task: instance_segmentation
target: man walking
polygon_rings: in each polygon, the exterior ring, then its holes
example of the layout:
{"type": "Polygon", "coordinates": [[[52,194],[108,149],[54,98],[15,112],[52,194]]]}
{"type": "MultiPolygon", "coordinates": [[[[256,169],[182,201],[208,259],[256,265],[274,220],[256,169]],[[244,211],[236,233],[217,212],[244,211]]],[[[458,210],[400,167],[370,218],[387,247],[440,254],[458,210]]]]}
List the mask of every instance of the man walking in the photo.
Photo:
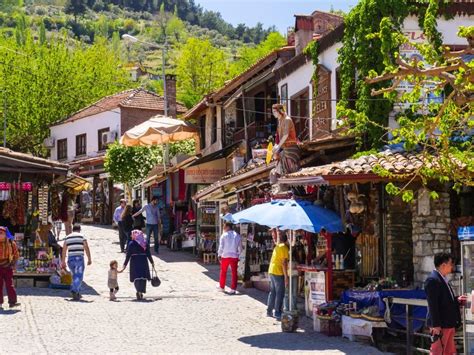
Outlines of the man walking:
{"type": "Polygon", "coordinates": [[[81,232],[81,228],[80,225],[74,225],[72,233],[66,237],[63,248],[62,257],[62,267],[66,269],[66,255],[68,256],[67,260],[67,264],[72,274],[72,279],[71,292],[73,300],[80,300],[81,296],[80,292],[85,270],[84,253],[86,254],[88,260],[87,265],[91,265],[92,263],[90,250],[87,241],[81,232]]]}
{"type": "Polygon", "coordinates": [[[123,252],[124,254],[125,250],[127,238],[126,234],[123,228],[122,218],[122,214],[126,205],[126,201],[125,199],[121,199],[120,201],[120,205],[116,208],[113,216],[113,220],[117,223],[119,235],[119,241],[122,254],[123,252]]]}
{"type": "Polygon", "coordinates": [[[289,252],[288,247],[286,244],[287,238],[285,234],[281,234],[279,242],[277,231],[273,229],[272,231],[272,235],[275,246],[272,255],[268,272],[270,279],[270,291],[267,303],[267,316],[271,317],[274,316],[279,321],[281,321],[283,300],[285,293],[285,288],[288,284],[288,266],[289,252]],[[275,311],[273,315],[273,310],[275,311]]]}
{"type": "Polygon", "coordinates": [[[154,251],[159,254],[159,228],[160,214],[158,204],[158,196],[153,196],[150,203],[141,208],[138,212],[137,212],[131,217],[136,218],[145,211],[146,223],[147,246],[150,247],[152,233],[154,237],[154,251]]]}
{"type": "Polygon", "coordinates": [[[237,286],[237,271],[239,258],[242,248],[241,236],[233,230],[233,224],[227,221],[224,226],[224,232],[220,238],[218,253],[218,258],[221,264],[219,291],[224,292],[225,288],[227,271],[229,266],[231,267],[231,289],[229,294],[235,294],[237,286]]]}
{"type": "Polygon", "coordinates": [[[456,354],[456,349],[454,340],[455,330],[461,323],[461,319],[459,303],[465,301],[465,296],[456,298],[453,290],[449,284],[447,277],[453,270],[453,257],[447,253],[439,253],[434,256],[435,270],[429,275],[425,282],[425,291],[427,296],[428,306],[428,324],[433,340],[430,351],[434,355],[449,355],[456,354]]]}

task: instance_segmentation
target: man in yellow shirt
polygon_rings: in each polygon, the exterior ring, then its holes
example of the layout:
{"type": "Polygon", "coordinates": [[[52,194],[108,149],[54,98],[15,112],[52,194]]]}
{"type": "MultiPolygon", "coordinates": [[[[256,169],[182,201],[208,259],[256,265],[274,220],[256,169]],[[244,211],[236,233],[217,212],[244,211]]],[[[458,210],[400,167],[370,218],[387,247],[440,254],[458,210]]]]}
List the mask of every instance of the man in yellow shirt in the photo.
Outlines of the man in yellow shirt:
{"type": "Polygon", "coordinates": [[[278,235],[276,230],[272,230],[272,235],[275,245],[269,267],[270,287],[270,291],[267,304],[267,316],[271,317],[274,316],[279,321],[281,320],[283,300],[285,293],[285,288],[288,283],[288,268],[289,250],[287,244],[287,238],[285,234],[280,235],[280,240],[278,243],[278,235]],[[273,310],[275,311],[273,315],[273,310]]]}

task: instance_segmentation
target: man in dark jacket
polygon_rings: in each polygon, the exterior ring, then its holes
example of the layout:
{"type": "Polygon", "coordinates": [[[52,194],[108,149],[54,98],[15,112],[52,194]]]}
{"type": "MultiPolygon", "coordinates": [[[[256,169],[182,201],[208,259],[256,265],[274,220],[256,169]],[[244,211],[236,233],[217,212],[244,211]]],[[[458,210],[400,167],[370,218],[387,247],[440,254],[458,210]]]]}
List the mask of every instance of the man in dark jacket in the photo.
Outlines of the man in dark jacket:
{"type": "Polygon", "coordinates": [[[425,289],[427,297],[429,313],[428,316],[428,325],[430,328],[431,335],[436,336],[437,340],[431,344],[431,354],[438,355],[456,354],[456,349],[454,341],[455,329],[461,324],[461,317],[459,303],[465,300],[465,296],[456,297],[453,290],[449,284],[447,277],[453,270],[453,257],[447,253],[437,253],[434,258],[434,264],[436,269],[429,275],[425,282],[425,289]]]}

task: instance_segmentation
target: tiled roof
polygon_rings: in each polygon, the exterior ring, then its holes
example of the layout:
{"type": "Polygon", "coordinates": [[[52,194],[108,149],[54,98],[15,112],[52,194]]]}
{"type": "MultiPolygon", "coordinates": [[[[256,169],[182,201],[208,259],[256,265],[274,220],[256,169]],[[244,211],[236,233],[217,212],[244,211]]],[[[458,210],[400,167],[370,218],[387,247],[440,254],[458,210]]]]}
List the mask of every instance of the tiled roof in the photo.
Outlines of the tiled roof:
{"type": "MultiPolygon", "coordinates": [[[[422,153],[415,152],[395,151],[387,150],[381,153],[362,156],[356,159],[350,159],[320,166],[304,168],[297,172],[287,175],[278,181],[284,184],[302,185],[314,183],[319,183],[323,180],[328,182],[331,181],[335,184],[337,180],[342,183],[347,180],[353,180],[357,179],[366,180],[405,180],[414,176],[419,168],[423,166],[429,167],[438,165],[437,161],[431,157],[427,159],[422,153]],[[391,176],[383,177],[376,173],[379,168],[382,168],[390,173],[391,176]]],[[[459,161],[459,170],[467,168],[459,161]]]]}
{"type": "MultiPolygon", "coordinates": [[[[138,89],[133,93],[120,102],[119,106],[123,107],[138,108],[142,109],[159,110],[164,111],[164,101],[163,97],[156,94],[152,92],[141,89],[138,89]]],[[[188,109],[183,105],[177,102],[177,113],[185,113],[188,109]]]]}
{"type": "Polygon", "coordinates": [[[373,154],[360,157],[356,159],[350,159],[339,162],[332,163],[320,166],[304,168],[297,172],[285,176],[285,178],[340,175],[362,175],[375,174],[374,167],[381,167],[393,174],[404,175],[412,174],[423,165],[422,156],[418,153],[384,151],[378,154],[373,154]]]}
{"type": "MultiPolygon", "coordinates": [[[[124,107],[157,110],[164,111],[164,101],[163,97],[149,91],[139,88],[137,89],[132,89],[124,91],[105,97],[94,103],[84,108],[65,119],[55,124],[57,125],[74,121],[101,113],[113,110],[119,107],[124,107]]],[[[181,114],[187,111],[186,107],[178,102],[177,104],[177,112],[181,114]]]]}

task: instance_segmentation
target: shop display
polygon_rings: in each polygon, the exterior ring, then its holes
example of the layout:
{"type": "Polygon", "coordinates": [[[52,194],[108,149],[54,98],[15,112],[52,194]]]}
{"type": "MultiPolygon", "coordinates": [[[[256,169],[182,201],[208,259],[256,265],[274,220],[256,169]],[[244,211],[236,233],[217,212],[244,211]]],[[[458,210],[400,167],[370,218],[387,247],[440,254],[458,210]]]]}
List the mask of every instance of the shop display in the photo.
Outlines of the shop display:
{"type": "Polygon", "coordinates": [[[56,270],[60,268],[60,259],[53,256],[53,249],[37,239],[33,242],[24,238],[22,234],[15,234],[15,238],[19,251],[20,257],[16,265],[16,274],[50,274],[56,272],[56,270]]]}

